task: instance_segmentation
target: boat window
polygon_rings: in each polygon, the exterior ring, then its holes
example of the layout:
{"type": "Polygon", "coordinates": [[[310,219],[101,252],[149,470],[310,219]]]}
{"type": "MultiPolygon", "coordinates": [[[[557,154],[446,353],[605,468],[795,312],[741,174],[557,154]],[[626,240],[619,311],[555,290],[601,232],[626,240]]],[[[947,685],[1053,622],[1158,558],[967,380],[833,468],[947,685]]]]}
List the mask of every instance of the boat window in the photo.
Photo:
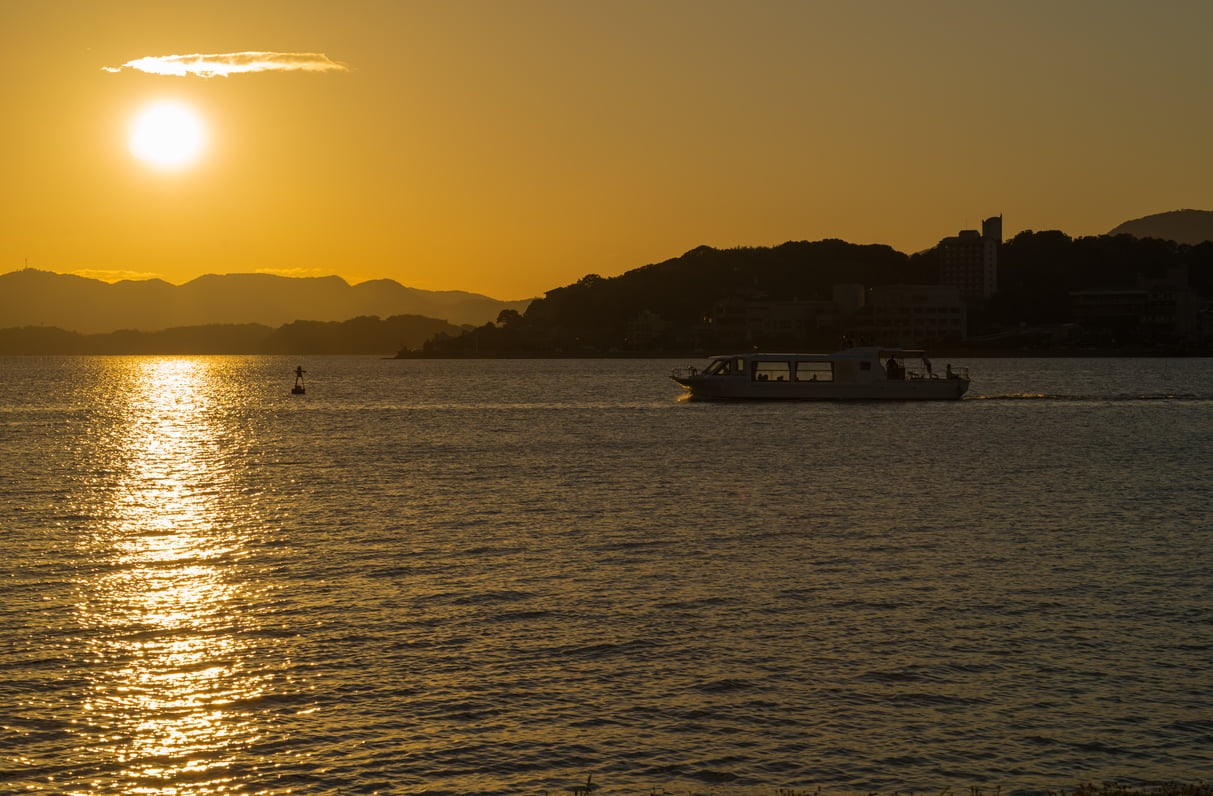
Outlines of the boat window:
{"type": "Polygon", "coordinates": [[[704,372],[707,375],[717,375],[726,376],[732,373],[731,361],[726,359],[720,359],[712,361],[704,372]]]}
{"type": "Polygon", "coordinates": [[[778,381],[783,382],[790,381],[790,363],[786,361],[763,361],[754,363],[752,375],[753,380],[758,381],[778,381]]]}
{"type": "Polygon", "coordinates": [[[800,382],[811,381],[833,381],[833,362],[798,362],[796,368],[796,380],[800,382]]]}

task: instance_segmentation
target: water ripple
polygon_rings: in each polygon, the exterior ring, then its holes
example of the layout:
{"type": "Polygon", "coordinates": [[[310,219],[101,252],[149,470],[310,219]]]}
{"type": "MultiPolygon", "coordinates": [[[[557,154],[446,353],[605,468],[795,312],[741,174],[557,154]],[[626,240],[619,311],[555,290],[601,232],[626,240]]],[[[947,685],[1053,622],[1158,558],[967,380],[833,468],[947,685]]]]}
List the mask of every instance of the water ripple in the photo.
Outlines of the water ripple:
{"type": "Polygon", "coordinates": [[[88,358],[6,370],[53,405],[5,404],[0,456],[27,463],[5,478],[0,633],[0,722],[8,736],[0,784],[29,792],[340,793],[570,793],[592,775],[596,793],[769,793],[776,788],[878,792],[1000,786],[1009,794],[1071,787],[1080,780],[1166,780],[1213,767],[1210,574],[1204,519],[1213,462],[1200,454],[1213,438],[1208,379],[1201,370],[1152,372],[1148,385],[1125,384],[1099,363],[1033,361],[990,376],[985,393],[950,406],[702,406],[678,403],[629,364],[527,363],[429,363],[334,358],[307,367],[329,375],[297,401],[282,386],[296,363],[270,358],[88,358]]]}

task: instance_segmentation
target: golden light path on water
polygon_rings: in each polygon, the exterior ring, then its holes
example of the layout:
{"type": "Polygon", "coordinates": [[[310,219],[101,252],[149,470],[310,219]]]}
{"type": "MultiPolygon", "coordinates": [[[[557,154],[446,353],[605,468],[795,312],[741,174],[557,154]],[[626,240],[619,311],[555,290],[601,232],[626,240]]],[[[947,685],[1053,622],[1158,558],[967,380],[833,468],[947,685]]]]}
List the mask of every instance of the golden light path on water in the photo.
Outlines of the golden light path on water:
{"type": "Polygon", "coordinates": [[[592,776],[596,794],[671,793],[937,793],[969,788],[1018,796],[1070,789],[1078,782],[1120,782],[1137,789],[1210,770],[1213,618],[1206,518],[1213,459],[1197,455],[1213,437],[1213,373],[1198,360],[1000,360],[978,362],[983,396],[1050,395],[1050,400],[974,400],[917,406],[711,406],[679,404],[663,374],[680,362],[310,359],[271,357],[9,357],[0,384],[0,552],[0,794],[568,793],[592,776]],[[310,373],[306,396],[291,396],[292,372],[302,363],[310,373]],[[728,456],[712,443],[728,428],[728,456]]]}
{"type": "Polygon", "coordinates": [[[90,756],[106,759],[121,781],[93,783],[111,792],[136,793],[184,792],[177,786],[187,781],[189,793],[224,793],[238,786],[230,770],[236,751],[255,740],[258,732],[248,713],[238,708],[266,692],[266,677],[248,668],[254,652],[246,640],[255,628],[255,615],[240,608],[255,598],[240,563],[249,555],[243,544],[250,518],[242,517],[225,460],[225,444],[232,436],[215,404],[223,360],[202,358],[131,358],[115,375],[122,383],[107,385],[117,402],[111,440],[100,441],[109,468],[118,468],[109,486],[104,518],[82,542],[97,566],[82,584],[77,620],[88,632],[94,664],[82,712],[95,731],[90,756]]]}

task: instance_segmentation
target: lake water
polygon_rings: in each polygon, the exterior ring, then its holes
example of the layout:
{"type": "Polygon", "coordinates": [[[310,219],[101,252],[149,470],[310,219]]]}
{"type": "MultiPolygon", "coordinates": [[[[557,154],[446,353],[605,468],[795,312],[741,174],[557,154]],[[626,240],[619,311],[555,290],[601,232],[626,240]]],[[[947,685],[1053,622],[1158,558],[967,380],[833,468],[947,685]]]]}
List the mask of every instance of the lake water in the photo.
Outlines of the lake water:
{"type": "Polygon", "coordinates": [[[0,791],[42,793],[171,794],[566,793],[592,778],[597,794],[772,794],[781,789],[834,793],[992,789],[1032,793],[1112,780],[1135,785],[1213,777],[1213,572],[1208,515],[1213,486],[1213,362],[1206,359],[955,359],[973,369],[971,394],[958,403],[703,404],[681,401],[667,361],[398,361],[349,357],[67,357],[0,359],[0,791]],[[307,368],[307,395],[289,395],[296,364],[307,368]]]}

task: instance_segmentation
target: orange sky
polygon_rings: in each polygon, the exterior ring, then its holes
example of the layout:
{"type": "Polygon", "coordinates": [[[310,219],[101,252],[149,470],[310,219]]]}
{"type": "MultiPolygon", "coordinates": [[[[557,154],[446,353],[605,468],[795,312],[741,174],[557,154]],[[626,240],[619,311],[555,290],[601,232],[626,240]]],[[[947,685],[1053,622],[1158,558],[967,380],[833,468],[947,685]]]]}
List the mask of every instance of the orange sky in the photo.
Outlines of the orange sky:
{"type": "Polygon", "coordinates": [[[205,273],[264,271],[295,275],[340,275],[353,282],[384,276],[421,289],[464,289],[508,300],[531,297],[594,272],[608,277],[697,247],[757,246],[830,237],[915,251],[1001,212],[1008,237],[1023,229],[1061,229],[1073,235],[1099,234],[1130,218],[1180,208],[1213,209],[1213,106],[1206,97],[1213,68],[1213,4],[1202,0],[955,0],[601,0],[387,0],[175,3],[6,0],[1,4],[0,249],[0,273],[29,267],[112,279],[157,276],[178,284],[205,273]],[[168,172],[140,162],[128,149],[131,121],[142,106],[170,97],[194,109],[206,128],[206,152],[189,166],[168,172]],[[212,78],[152,74],[122,65],[150,56],[252,52],[325,55],[346,71],[261,71],[212,78]]]}

